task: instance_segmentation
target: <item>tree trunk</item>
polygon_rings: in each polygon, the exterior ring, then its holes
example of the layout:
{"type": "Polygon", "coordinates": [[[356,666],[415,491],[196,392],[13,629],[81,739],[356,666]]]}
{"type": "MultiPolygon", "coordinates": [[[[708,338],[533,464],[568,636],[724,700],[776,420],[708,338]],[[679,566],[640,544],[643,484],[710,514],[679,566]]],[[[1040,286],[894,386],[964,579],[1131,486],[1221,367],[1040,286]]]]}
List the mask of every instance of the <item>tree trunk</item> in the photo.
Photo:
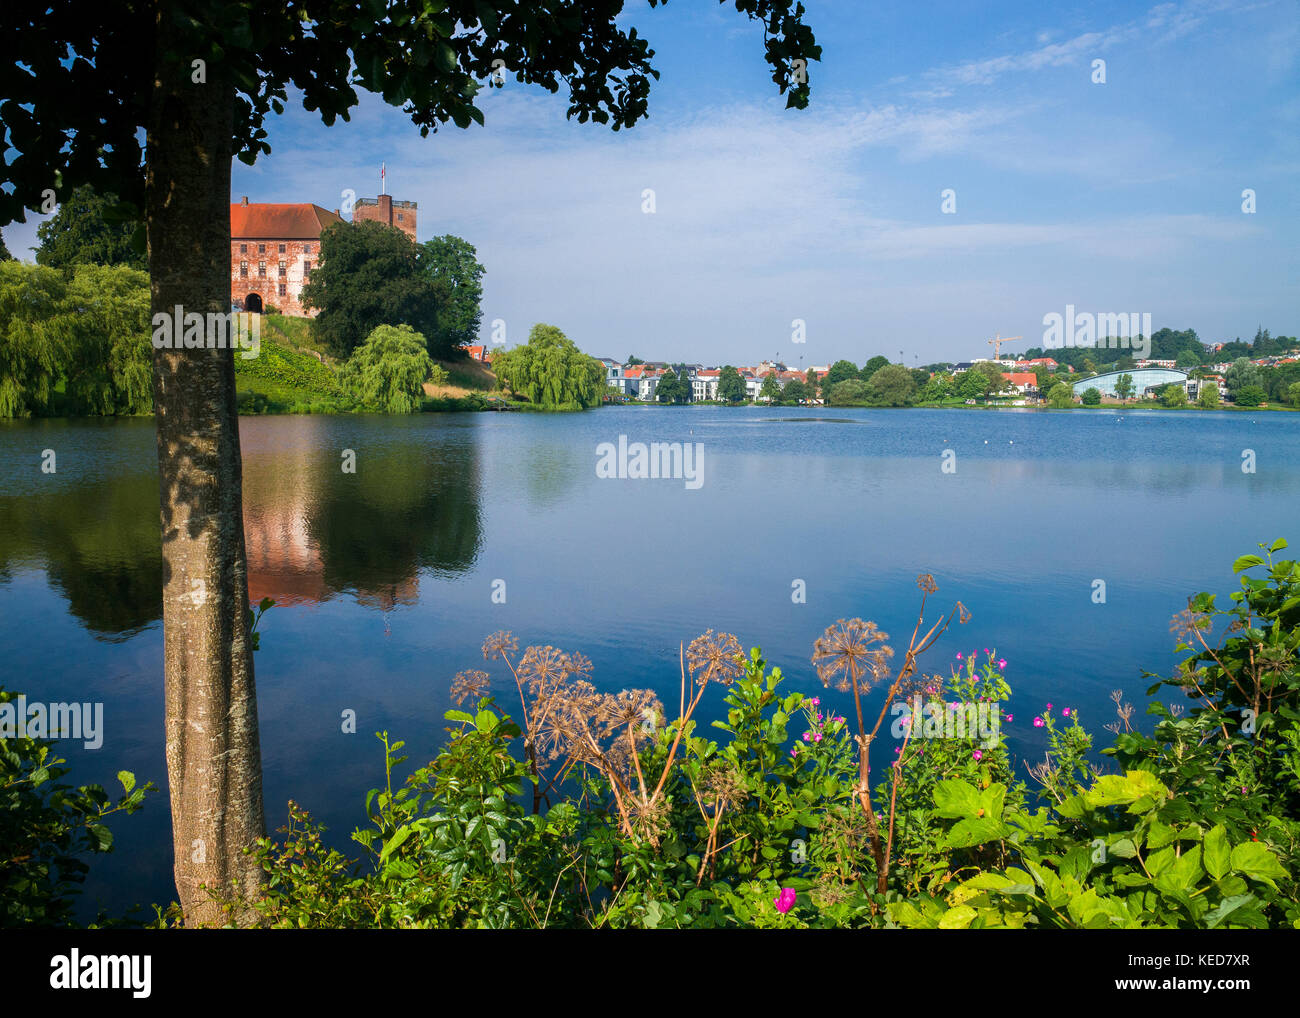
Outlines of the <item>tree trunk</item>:
{"type": "MultiPolygon", "coordinates": [[[[166,751],[172,817],[175,882],[188,927],[229,921],[202,885],[228,894],[236,883],[243,901],[259,893],[262,871],[243,850],[265,834],[256,697],[248,618],[247,569],[242,512],[242,485],[233,350],[227,349],[154,349],[153,388],[159,467],[164,608],[166,751]]],[[[158,17],[153,83],[147,127],[146,213],[152,312],[230,312],[230,182],[234,89],[226,70],[209,59],[204,83],[192,83],[189,61],[195,47],[166,15],[158,17]]],[[[244,925],[248,910],[238,909],[231,918],[244,925]]],[[[172,335],[179,339],[183,322],[175,321],[172,335]]]]}

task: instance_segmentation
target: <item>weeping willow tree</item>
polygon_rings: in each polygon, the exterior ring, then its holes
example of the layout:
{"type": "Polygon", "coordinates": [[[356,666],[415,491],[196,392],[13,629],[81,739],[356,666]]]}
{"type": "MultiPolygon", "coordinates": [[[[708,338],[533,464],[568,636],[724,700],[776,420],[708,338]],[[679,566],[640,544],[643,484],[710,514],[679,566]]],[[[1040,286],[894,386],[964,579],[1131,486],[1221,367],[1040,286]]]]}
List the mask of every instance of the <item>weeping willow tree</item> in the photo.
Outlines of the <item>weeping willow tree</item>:
{"type": "Polygon", "coordinates": [[[555,326],[539,323],[532,326],[527,343],[493,356],[492,367],[502,388],[524,397],[537,406],[549,409],[585,409],[599,404],[604,393],[606,373],[602,362],[585,354],[555,326]]]}
{"type": "Polygon", "coordinates": [[[11,261],[0,264],[0,417],[23,417],[53,414],[88,415],[147,414],[152,408],[149,282],[147,274],[123,266],[77,265],[68,275],[50,268],[11,261]]]}
{"type": "Polygon", "coordinates": [[[424,392],[423,385],[438,369],[429,357],[425,337],[407,325],[380,325],[373,330],[362,345],[355,350],[340,373],[340,382],[365,404],[388,413],[411,413],[419,410],[424,392]]]}

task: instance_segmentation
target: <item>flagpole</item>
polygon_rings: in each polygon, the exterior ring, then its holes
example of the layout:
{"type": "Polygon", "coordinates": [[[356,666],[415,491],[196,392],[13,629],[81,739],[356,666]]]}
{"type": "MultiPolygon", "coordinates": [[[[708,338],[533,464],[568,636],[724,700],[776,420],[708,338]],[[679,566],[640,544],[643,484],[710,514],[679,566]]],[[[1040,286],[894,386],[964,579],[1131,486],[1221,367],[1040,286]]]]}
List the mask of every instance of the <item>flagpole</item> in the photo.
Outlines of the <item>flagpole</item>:
{"type": "Polygon", "coordinates": [[[386,193],[386,163],[381,163],[381,195],[386,193]]]}

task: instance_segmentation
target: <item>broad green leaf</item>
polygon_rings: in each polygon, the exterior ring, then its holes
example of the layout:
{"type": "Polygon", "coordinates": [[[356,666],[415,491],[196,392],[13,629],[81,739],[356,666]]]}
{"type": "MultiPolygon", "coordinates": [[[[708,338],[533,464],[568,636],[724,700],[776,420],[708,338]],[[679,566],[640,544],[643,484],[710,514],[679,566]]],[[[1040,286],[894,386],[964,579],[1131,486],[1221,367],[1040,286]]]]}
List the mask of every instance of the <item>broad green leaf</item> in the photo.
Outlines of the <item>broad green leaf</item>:
{"type": "Polygon", "coordinates": [[[1233,848],[1231,855],[1231,867],[1234,872],[1238,872],[1276,888],[1275,880],[1287,878],[1288,874],[1275,857],[1264,844],[1257,842],[1246,842],[1233,848]]]}
{"type": "Polygon", "coordinates": [[[1231,852],[1227,837],[1226,830],[1223,825],[1216,825],[1206,834],[1203,845],[1203,862],[1207,871],[1216,882],[1229,871],[1231,863],[1231,852]]]}
{"type": "Polygon", "coordinates": [[[940,919],[938,924],[940,929],[963,929],[968,928],[970,924],[978,915],[975,909],[966,905],[959,905],[948,910],[940,919]]]}
{"type": "Polygon", "coordinates": [[[980,794],[974,786],[961,779],[950,779],[937,783],[934,794],[937,815],[948,818],[960,818],[977,816],[982,807],[980,794]]]}

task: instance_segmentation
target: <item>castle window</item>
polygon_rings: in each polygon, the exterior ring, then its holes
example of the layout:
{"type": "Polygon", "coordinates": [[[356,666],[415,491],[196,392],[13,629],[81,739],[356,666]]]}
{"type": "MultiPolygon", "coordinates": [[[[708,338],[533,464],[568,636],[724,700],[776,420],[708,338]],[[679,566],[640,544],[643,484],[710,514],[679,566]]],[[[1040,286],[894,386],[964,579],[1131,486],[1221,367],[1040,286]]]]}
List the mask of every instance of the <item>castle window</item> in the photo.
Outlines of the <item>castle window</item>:
{"type": "Polygon", "coordinates": [[[279,253],[286,253],[286,244],[279,244],[279,253]]]}
{"type": "Polygon", "coordinates": [[[280,260],[278,266],[278,275],[282,277],[286,276],[286,264],[287,264],[284,260],[280,260]]]}
{"type": "Polygon", "coordinates": [[[260,254],[265,253],[265,244],[258,244],[258,253],[260,254]]]}
{"type": "Polygon", "coordinates": [[[247,261],[240,261],[240,278],[247,278],[249,273],[247,261]]]}
{"type": "Polygon", "coordinates": [[[304,273],[310,273],[312,265],[311,260],[306,260],[304,263],[304,273]]]}
{"type": "Polygon", "coordinates": [[[263,260],[259,260],[258,273],[259,277],[266,277],[266,262],[263,260]]]}
{"type": "Polygon", "coordinates": [[[240,243],[240,254],[246,254],[248,246],[246,243],[240,243]]]}
{"type": "Polygon", "coordinates": [[[400,212],[398,213],[397,214],[397,220],[400,222],[404,220],[404,214],[400,212]]]}
{"type": "Polygon", "coordinates": [[[277,288],[279,297],[286,296],[287,290],[286,284],[280,283],[277,288]]]}

